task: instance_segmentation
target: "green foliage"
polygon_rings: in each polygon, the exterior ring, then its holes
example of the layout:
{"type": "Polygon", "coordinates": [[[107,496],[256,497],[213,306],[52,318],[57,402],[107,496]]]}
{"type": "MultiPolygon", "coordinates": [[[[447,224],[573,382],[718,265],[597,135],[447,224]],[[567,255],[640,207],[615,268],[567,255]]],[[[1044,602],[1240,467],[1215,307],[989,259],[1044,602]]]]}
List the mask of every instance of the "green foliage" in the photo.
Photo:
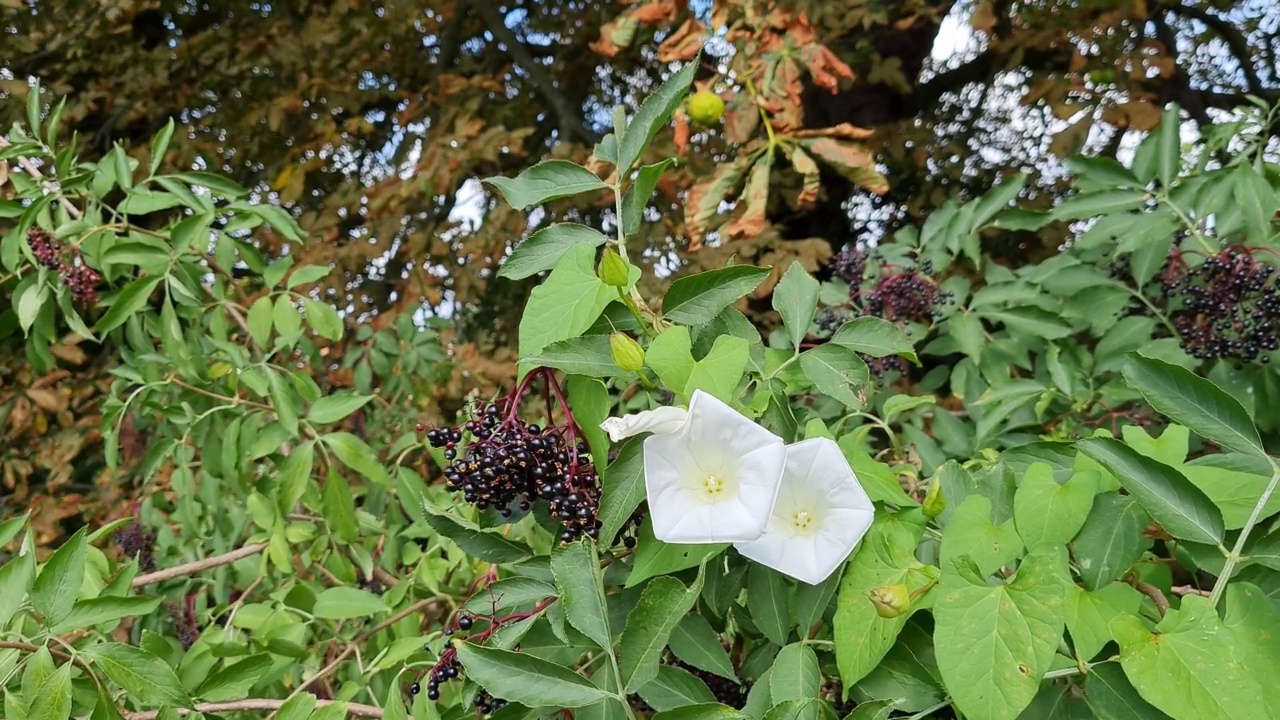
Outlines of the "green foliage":
{"type": "MultiPolygon", "coordinates": [[[[735,264],[677,278],[660,297],[647,292],[626,245],[670,162],[636,165],[690,90],[696,63],[686,64],[627,120],[621,112],[594,159],[614,166],[607,176],[563,159],[487,182],[517,210],[608,190],[618,210],[612,237],[585,225],[551,225],[515,249],[500,275],[538,281],[522,311],[516,388],[495,402],[474,392],[453,426],[412,433],[395,422],[372,435],[366,420],[443,375],[444,351],[431,325],[373,329],[310,289],[329,269],[266,256],[245,232],[264,225],[294,244],[308,241],[292,217],[214,174],[158,172],[115,149],[99,164],[78,161],[14,129],[0,158],[51,157],[57,191],[24,180],[22,209],[1,243],[9,331],[40,367],[55,368],[69,332],[119,353],[101,423],[107,464],[150,488],[136,518],[74,533],[46,556],[27,517],[0,522],[0,665],[6,716],[33,719],[275,709],[286,719],[342,716],[534,719],[570,708],[587,719],[760,720],[927,717],[950,707],[972,720],[1073,717],[1263,718],[1280,711],[1265,691],[1280,669],[1277,561],[1275,423],[1265,412],[1280,391],[1274,371],[1206,358],[1175,309],[1147,293],[1193,254],[1160,239],[1175,228],[1217,254],[1199,219],[1219,218],[1224,239],[1270,250],[1275,214],[1241,213],[1238,198],[1274,204],[1276,168],[1264,162],[1184,169],[1175,108],[1144,142],[1131,168],[1074,162],[1078,194],[1048,210],[1009,209],[1022,177],[884,239],[878,268],[819,282],[799,261],[778,269],[735,264]],[[833,574],[811,585],[750,559],[710,528],[699,544],[663,543],[647,515],[660,502],[644,438],[610,444],[606,418],[694,400],[701,391],[789,443],[807,439],[845,456],[875,508],[875,521],[833,574]],[[1013,270],[985,254],[982,233],[1066,219],[1090,221],[1063,252],[1013,270]],[[765,334],[742,313],[769,279],[774,323],[765,334]],[[610,344],[619,332],[644,351],[621,368],[610,344]],[[317,381],[307,364],[350,370],[350,381],[317,381]],[[351,320],[361,347],[329,357],[351,320]],[[92,303],[76,278],[82,266],[99,274],[92,303]],[[157,228],[130,219],[181,209],[157,228]],[[538,482],[493,500],[519,474],[538,482]],[[73,259],[49,263],[49,246],[73,259]]],[[[722,455],[735,428],[709,422],[695,441],[722,455]]],[[[813,511],[847,512],[831,493],[813,511]]],[[[815,533],[815,556],[838,533],[815,533]]],[[[800,484],[832,467],[798,471],[800,484]]]]}

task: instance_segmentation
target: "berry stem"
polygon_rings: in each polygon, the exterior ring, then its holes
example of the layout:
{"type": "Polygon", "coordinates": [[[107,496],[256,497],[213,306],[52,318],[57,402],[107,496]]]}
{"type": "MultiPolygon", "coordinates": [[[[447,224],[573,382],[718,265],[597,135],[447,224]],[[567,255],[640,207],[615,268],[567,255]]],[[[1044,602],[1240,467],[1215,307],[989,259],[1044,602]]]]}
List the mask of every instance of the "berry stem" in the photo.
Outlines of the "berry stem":
{"type": "Polygon", "coordinates": [[[1243,549],[1251,533],[1261,516],[1272,495],[1280,484],[1280,465],[1274,459],[1268,458],[1273,468],[1273,472],[1268,484],[1256,503],[1246,523],[1243,527],[1232,549],[1226,557],[1222,571],[1215,582],[1210,597],[1211,604],[1216,607],[1222,596],[1237,564],[1243,556],[1243,549]]]}

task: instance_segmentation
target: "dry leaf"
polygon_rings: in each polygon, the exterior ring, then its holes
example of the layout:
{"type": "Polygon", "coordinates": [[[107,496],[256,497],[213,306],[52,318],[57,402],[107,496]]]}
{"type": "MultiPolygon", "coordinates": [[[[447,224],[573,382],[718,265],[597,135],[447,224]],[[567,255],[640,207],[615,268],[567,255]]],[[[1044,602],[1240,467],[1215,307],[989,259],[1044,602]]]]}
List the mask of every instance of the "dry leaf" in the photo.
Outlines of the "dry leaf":
{"type": "Polygon", "coordinates": [[[771,166],[768,154],[759,159],[753,166],[743,194],[738,205],[743,208],[741,214],[725,226],[724,231],[725,236],[730,239],[737,239],[745,237],[754,237],[764,230],[767,223],[767,212],[771,166]]]}
{"type": "Polygon", "coordinates": [[[701,23],[694,19],[689,19],[658,47],[658,58],[660,62],[688,61],[694,58],[703,47],[706,32],[701,23]]]}

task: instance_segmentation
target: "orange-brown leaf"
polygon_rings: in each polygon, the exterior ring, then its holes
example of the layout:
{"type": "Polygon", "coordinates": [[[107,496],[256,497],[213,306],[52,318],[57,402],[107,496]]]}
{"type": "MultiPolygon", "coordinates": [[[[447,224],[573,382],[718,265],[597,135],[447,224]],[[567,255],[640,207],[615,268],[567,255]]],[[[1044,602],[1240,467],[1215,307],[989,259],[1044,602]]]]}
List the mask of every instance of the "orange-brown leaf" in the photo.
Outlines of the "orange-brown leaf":
{"type": "Polygon", "coordinates": [[[801,58],[805,64],[815,84],[834,93],[838,90],[840,77],[851,80],[855,77],[851,68],[824,46],[812,44],[804,47],[801,53],[801,58]]]}
{"type": "Polygon", "coordinates": [[[704,44],[705,28],[696,19],[689,19],[658,47],[658,58],[660,62],[688,61],[696,56],[704,44]]]}
{"type": "Polygon", "coordinates": [[[640,23],[650,25],[665,23],[674,19],[677,9],[674,3],[668,0],[659,0],[659,1],[637,6],[628,13],[629,17],[640,23]]]}
{"type": "Polygon", "coordinates": [[[856,143],[842,142],[829,138],[818,138],[804,142],[805,147],[825,163],[854,183],[876,194],[882,194],[888,190],[888,180],[876,170],[874,158],[862,145],[856,143]]]}
{"type": "Polygon", "coordinates": [[[677,154],[683,155],[688,143],[691,132],[689,120],[687,114],[683,112],[678,112],[675,117],[674,128],[674,139],[673,139],[677,154]]]}
{"type": "Polygon", "coordinates": [[[693,186],[688,192],[686,199],[686,224],[690,238],[690,250],[697,250],[705,236],[713,227],[713,222],[718,213],[721,203],[734,192],[741,182],[749,166],[747,157],[743,156],[731,163],[721,165],[712,177],[693,186]]]}
{"type": "Polygon", "coordinates": [[[738,216],[725,226],[724,233],[728,239],[737,239],[759,235],[764,229],[767,223],[767,212],[771,166],[768,153],[754,164],[739,203],[742,210],[738,216]]]}
{"type": "Polygon", "coordinates": [[[803,184],[802,189],[797,198],[797,203],[800,208],[812,207],[816,203],[821,189],[820,170],[815,160],[799,146],[791,146],[790,158],[792,166],[803,178],[803,184]]]}
{"type": "Polygon", "coordinates": [[[848,140],[864,140],[873,136],[876,132],[871,129],[857,127],[845,122],[832,127],[796,130],[788,135],[792,138],[816,138],[823,137],[848,140]]]}

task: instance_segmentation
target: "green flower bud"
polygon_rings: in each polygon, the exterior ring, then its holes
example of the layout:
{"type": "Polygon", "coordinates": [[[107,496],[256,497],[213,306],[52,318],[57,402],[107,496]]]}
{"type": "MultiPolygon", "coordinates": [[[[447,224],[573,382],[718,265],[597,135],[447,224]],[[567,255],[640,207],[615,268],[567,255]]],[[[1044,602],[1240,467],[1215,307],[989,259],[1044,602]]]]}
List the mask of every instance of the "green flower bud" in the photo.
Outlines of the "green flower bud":
{"type": "Polygon", "coordinates": [[[940,479],[936,478],[930,483],[922,505],[923,514],[928,518],[936,518],[945,511],[947,504],[940,479]]]}
{"type": "Polygon", "coordinates": [[[614,362],[619,368],[629,372],[638,372],[643,368],[645,357],[644,350],[635,340],[621,332],[614,332],[610,338],[611,355],[614,362]]]}
{"type": "Polygon", "coordinates": [[[868,597],[880,617],[888,619],[899,617],[911,610],[911,593],[906,585],[900,583],[895,585],[889,585],[872,588],[868,593],[868,597]]]}
{"type": "Polygon", "coordinates": [[[629,281],[629,269],[628,264],[613,248],[607,248],[604,253],[599,268],[599,277],[605,284],[616,287],[625,287],[629,281]]]}

